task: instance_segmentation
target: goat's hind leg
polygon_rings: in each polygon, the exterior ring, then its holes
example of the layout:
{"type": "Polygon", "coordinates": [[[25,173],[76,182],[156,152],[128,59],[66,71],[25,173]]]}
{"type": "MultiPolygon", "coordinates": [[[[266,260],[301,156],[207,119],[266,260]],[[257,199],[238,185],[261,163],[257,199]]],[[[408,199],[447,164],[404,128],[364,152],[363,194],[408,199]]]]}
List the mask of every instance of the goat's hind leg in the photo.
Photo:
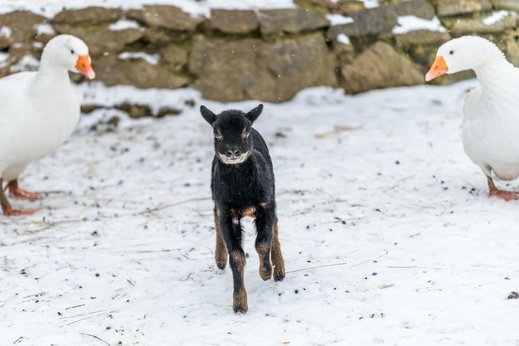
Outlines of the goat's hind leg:
{"type": "Polygon", "coordinates": [[[244,284],[244,269],[246,262],[245,254],[242,248],[241,241],[242,240],[241,227],[239,220],[235,215],[230,215],[230,213],[223,212],[219,215],[220,229],[228,251],[230,265],[233,275],[234,290],[233,291],[233,309],[235,313],[244,313],[248,311],[247,295],[244,284]]]}
{"type": "Polygon", "coordinates": [[[272,246],[272,238],[273,212],[265,208],[261,210],[257,210],[255,220],[257,231],[257,235],[255,245],[256,250],[258,254],[260,263],[259,270],[260,277],[264,280],[269,280],[272,276],[271,250],[272,246]]]}
{"type": "Polygon", "coordinates": [[[227,251],[223,236],[221,231],[220,222],[220,213],[215,207],[214,212],[215,230],[216,236],[215,259],[217,267],[223,270],[227,263],[227,251]]]}
{"type": "Polygon", "coordinates": [[[274,267],[274,272],[273,276],[275,281],[282,281],[285,276],[285,266],[283,257],[278,236],[279,236],[278,227],[278,222],[276,216],[273,226],[272,254],[272,260],[274,267]]]}

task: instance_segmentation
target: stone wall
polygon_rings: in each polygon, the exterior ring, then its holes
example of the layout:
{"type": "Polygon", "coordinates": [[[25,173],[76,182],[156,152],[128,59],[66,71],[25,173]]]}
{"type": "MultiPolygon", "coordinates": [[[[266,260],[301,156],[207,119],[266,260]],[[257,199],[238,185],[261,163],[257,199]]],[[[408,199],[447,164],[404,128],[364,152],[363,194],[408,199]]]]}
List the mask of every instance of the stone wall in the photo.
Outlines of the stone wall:
{"type": "MultiPolygon", "coordinates": [[[[27,12],[14,12],[0,16],[0,75],[36,67],[43,45],[56,34],[69,33],[83,38],[90,47],[97,79],[108,85],[131,85],[141,88],[177,88],[193,86],[201,91],[204,97],[222,101],[253,99],[275,102],[287,101],[303,88],[322,85],[344,88],[347,93],[356,93],[377,88],[421,84],[438,46],[453,37],[469,34],[485,36],[498,44],[514,64],[519,64],[518,23],[519,0],[384,0],[379,7],[366,9],[363,2],[352,0],[294,0],[300,8],[252,11],[212,10],[210,18],[192,16],[173,6],[150,6],[126,11],[94,7],[78,10],[65,10],[50,19],[27,12]]],[[[443,83],[471,75],[465,74],[438,79],[443,83]]]]}

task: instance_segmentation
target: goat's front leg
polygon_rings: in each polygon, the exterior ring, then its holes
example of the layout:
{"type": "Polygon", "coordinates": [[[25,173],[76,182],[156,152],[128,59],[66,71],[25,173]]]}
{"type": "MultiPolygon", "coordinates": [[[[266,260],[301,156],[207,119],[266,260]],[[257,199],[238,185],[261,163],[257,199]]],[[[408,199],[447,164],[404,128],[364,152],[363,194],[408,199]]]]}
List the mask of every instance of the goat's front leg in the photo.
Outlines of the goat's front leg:
{"type": "Polygon", "coordinates": [[[216,240],[215,255],[215,259],[217,267],[223,270],[227,263],[227,251],[226,247],[221,230],[220,223],[220,213],[215,207],[214,212],[215,226],[216,240]]]}
{"type": "Polygon", "coordinates": [[[272,246],[272,236],[274,216],[273,211],[266,208],[259,208],[256,212],[256,217],[255,222],[257,230],[257,235],[255,245],[259,258],[260,265],[259,270],[260,277],[264,280],[269,280],[272,276],[271,250],[272,246]]]}
{"type": "Polygon", "coordinates": [[[244,313],[248,311],[247,294],[244,285],[244,269],[246,262],[245,254],[242,248],[242,232],[239,217],[229,211],[221,210],[220,219],[220,229],[229,254],[229,260],[233,275],[234,288],[233,295],[233,309],[236,313],[240,312],[244,313]]]}

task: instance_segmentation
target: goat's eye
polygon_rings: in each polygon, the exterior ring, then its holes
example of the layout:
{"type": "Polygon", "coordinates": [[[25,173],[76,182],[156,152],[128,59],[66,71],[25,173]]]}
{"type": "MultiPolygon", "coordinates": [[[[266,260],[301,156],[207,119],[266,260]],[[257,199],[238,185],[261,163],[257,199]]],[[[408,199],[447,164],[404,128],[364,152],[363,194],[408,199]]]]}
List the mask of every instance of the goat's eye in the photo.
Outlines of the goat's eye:
{"type": "Polygon", "coordinates": [[[454,51],[452,50],[448,52],[450,53],[448,54],[453,55],[454,53],[454,51]]]}
{"type": "Polygon", "coordinates": [[[221,135],[215,132],[214,135],[214,137],[218,140],[222,140],[223,138],[221,135]]]}
{"type": "Polygon", "coordinates": [[[70,52],[71,54],[75,54],[75,53],[74,49],[71,49],[70,52]]]}
{"type": "Polygon", "coordinates": [[[250,136],[250,131],[247,131],[249,132],[245,132],[243,135],[243,138],[246,139],[250,136]]]}

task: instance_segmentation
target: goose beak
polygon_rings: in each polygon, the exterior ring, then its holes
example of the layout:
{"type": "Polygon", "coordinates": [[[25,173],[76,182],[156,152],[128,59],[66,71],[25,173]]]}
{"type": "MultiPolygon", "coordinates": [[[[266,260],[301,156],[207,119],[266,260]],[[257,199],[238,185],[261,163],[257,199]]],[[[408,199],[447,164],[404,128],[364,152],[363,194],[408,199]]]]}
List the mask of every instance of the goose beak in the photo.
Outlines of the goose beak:
{"type": "Polygon", "coordinates": [[[75,66],[78,71],[89,79],[91,80],[95,78],[95,73],[91,65],[91,59],[89,55],[79,55],[75,66]]]}
{"type": "Polygon", "coordinates": [[[444,59],[442,56],[437,56],[431,67],[427,73],[425,77],[425,79],[427,82],[432,80],[448,72],[448,68],[444,59]]]}

